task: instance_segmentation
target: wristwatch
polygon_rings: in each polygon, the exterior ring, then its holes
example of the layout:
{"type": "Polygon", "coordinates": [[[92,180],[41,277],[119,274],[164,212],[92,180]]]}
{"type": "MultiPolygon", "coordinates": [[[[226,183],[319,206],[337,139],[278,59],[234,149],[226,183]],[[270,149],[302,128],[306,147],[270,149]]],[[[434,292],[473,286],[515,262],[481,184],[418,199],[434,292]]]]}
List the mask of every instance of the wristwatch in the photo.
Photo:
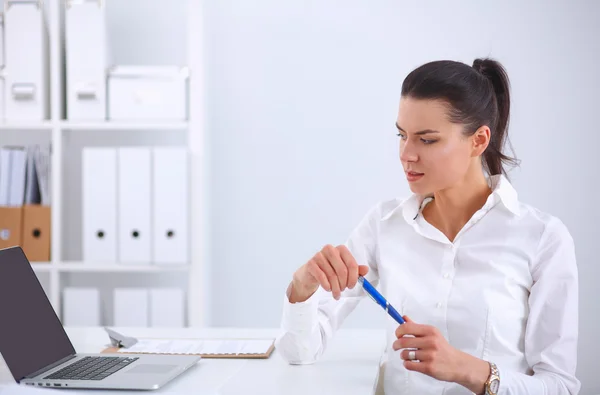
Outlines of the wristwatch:
{"type": "Polygon", "coordinates": [[[489,361],[490,369],[490,374],[485,384],[485,395],[497,395],[499,390],[500,382],[499,370],[495,364],[489,361]]]}

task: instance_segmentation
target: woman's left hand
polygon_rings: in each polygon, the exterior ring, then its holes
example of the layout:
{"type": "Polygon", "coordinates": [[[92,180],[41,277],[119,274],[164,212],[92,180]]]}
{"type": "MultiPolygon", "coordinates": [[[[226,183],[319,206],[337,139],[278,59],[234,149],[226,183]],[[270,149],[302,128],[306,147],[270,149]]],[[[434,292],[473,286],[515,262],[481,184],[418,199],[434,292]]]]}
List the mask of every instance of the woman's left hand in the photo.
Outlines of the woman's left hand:
{"type": "Polygon", "coordinates": [[[411,350],[403,350],[400,355],[404,362],[406,369],[422,373],[441,381],[454,382],[462,385],[476,393],[480,393],[489,374],[489,364],[484,361],[463,352],[451,346],[438,329],[432,326],[418,324],[405,316],[405,323],[398,327],[395,334],[398,339],[392,344],[395,351],[402,349],[414,349],[414,360],[409,360],[409,354],[411,350]],[[415,337],[404,337],[409,334],[415,337]]]}

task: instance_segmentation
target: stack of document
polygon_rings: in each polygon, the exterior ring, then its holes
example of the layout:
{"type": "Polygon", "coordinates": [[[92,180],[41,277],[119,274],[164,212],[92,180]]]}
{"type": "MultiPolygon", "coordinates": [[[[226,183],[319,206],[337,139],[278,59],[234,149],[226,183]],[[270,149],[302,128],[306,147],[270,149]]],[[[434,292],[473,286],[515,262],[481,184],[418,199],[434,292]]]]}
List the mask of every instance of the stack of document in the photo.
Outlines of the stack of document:
{"type": "Polygon", "coordinates": [[[17,207],[27,204],[35,204],[50,205],[50,151],[49,147],[32,146],[28,147],[6,147],[0,148],[0,206],[17,207]]]}

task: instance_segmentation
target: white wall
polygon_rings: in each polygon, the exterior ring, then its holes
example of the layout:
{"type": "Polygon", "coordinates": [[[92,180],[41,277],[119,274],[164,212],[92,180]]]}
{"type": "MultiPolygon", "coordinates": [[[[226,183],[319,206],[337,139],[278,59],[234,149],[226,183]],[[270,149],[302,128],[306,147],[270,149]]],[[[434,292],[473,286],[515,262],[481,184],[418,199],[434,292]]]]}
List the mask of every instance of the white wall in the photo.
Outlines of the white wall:
{"type": "MultiPolygon", "coordinates": [[[[520,2],[432,2],[336,0],[300,2],[221,0],[205,1],[208,126],[210,145],[211,248],[213,325],[267,327],[278,325],[284,291],[294,270],[309,259],[324,243],[342,243],[369,207],[381,199],[409,193],[399,164],[394,126],[401,83],[407,72],[427,61],[444,58],[471,62],[475,57],[493,55],[506,66],[513,85],[512,141],[523,166],[512,177],[522,200],[560,217],[568,226],[576,242],[581,284],[580,348],[579,371],[584,394],[600,393],[600,379],[595,370],[599,347],[596,342],[599,331],[596,279],[600,273],[594,246],[600,212],[595,202],[600,164],[596,151],[600,142],[596,117],[600,102],[596,93],[600,90],[600,1],[520,2]]],[[[348,326],[379,326],[383,317],[373,304],[365,303],[349,318],[348,326]]]]}

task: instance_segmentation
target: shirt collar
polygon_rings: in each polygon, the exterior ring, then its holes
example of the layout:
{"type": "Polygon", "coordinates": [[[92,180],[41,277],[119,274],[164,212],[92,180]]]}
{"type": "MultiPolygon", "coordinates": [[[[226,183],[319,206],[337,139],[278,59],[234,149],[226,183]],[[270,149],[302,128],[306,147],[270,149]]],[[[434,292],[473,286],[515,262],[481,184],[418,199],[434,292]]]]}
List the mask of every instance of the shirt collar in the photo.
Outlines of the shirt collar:
{"type": "MultiPolygon", "coordinates": [[[[495,197],[499,198],[501,203],[512,213],[517,216],[520,214],[520,205],[517,192],[506,177],[502,174],[490,176],[487,181],[492,191],[491,198],[495,197]]],[[[412,194],[408,199],[404,200],[400,203],[383,217],[382,222],[388,219],[400,211],[407,223],[413,223],[424,206],[429,202],[431,195],[426,195],[412,194]]],[[[488,203],[492,200],[488,198],[488,203]]]]}

